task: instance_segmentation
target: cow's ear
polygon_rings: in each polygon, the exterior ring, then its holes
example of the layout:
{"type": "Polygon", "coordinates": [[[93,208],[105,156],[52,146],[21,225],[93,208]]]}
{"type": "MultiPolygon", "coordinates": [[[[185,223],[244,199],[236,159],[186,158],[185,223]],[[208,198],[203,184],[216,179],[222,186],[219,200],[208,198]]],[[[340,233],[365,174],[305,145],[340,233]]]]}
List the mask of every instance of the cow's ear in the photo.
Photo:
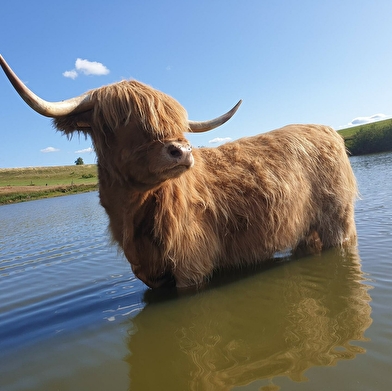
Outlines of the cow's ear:
{"type": "Polygon", "coordinates": [[[91,111],[86,112],[73,115],[69,115],[62,117],[55,118],[53,121],[54,126],[60,131],[64,132],[65,134],[69,135],[76,131],[77,132],[82,132],[86,134],[90,134],[92,130],[91,121],[91,111]]]}
{"type": "Polygon", "coordinates": [[[77,125],[76,131],[77,130],[84,131],[88,132],[91,131],[91,127],[90,123],[81,121],[77,121],[76,125],[77,125]]]}

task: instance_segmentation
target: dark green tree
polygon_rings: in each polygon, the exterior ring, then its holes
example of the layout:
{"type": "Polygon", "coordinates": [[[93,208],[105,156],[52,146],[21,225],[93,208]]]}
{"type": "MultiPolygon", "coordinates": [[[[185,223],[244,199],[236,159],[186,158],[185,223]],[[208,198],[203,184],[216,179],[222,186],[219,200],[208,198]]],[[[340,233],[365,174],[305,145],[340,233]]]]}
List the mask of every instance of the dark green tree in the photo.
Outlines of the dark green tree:
{"type": "Polygon", "coordinates": [[[83,165],[84,163],[83,159],[80,157],[79,157],[75,160],[75,164],[78,165],[83,165]]]}

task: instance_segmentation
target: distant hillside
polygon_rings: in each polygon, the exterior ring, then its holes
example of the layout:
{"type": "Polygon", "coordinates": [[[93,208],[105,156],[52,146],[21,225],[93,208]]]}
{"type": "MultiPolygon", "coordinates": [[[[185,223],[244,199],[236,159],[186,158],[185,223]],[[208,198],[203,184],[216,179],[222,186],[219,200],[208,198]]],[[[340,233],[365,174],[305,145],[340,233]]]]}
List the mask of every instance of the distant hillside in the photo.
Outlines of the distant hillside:
{"type": "Polygon", "coordinates": [[[360,155],[381,152],[392,151],[392,119],[386,119],[388,120],[379,121],[339,130],[338,133],[344,138],[346,146],[352,155],[360,155]]]}
{"type": "Polygon", "coordinates": [[[0,205],[14,202],[18,202],[63,195],[81,193],[83,192],[97,190],[97,165],[76,165],[72,166],[40,167],[4,169],[0,169],[0,205]]]}

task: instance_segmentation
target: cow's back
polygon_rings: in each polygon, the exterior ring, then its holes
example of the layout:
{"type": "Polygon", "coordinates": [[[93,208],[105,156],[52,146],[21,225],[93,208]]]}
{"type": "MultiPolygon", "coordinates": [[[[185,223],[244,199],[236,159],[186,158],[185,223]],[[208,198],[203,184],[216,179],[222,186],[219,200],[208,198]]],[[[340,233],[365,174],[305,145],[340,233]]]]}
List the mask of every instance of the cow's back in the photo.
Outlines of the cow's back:
{"type": "Polygon", "coordinates": [[[334,130],[326,126],[310,125],[291,125],[267,133],[226,144],[216,149],[204,149],[200,152],[208,177],[207,182],[214,195],[213,203],[220,212],[220,217],[217,223],[221,245],[220,264],[228,263],[233,264],[255,262],[272,256],[275,252],[304,245],[315,232],[325,248],[342,244],[346,241],[354,241],[356,236],[353,213],[353,204],[357,193],[355,179],[346,152],[343,140],[334,130]]]}

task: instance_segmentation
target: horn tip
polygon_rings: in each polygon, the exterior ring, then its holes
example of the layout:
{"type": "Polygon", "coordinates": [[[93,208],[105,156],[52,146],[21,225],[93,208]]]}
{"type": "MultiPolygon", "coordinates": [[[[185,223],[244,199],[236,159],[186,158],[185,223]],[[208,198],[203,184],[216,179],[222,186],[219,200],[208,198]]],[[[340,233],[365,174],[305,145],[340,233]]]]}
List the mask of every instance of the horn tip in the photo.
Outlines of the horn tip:
{"type": "Polygon", "coordinates": [[[238,109],[241,104],[242,104],[243,100],[241,98],[234,107],[236,109],[238,109]]]}

